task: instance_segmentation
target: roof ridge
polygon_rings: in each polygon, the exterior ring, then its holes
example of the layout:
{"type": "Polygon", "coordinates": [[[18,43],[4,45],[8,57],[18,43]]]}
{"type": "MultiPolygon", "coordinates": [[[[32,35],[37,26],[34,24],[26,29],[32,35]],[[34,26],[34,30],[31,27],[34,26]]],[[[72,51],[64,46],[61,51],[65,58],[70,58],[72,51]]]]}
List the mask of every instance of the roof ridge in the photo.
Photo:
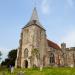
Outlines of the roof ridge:
{"type": "Polygon", "coordinates": [[[51,48],[52,47],[56,49],[60,49],[60,46],[56,43],[52,41],[47,39],[48,44],[51,48]]]}

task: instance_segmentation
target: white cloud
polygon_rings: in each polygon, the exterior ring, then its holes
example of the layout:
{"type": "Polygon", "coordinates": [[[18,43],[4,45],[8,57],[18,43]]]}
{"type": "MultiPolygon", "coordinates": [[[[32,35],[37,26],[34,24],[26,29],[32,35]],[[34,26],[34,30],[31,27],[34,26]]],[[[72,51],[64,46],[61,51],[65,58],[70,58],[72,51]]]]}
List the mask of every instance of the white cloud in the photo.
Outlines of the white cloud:
{"type": "Polygon", "coordinates": [[[67,0],[67,6],[69,6],[69,7],[73,8],[74,4],[73,0],[67,0]]]}
{"type": "Polygon", "coordinates": [[[62,37],[62,41],[66,43],[67,47],[75,47],[75,30],[72,30],[68,31],[69,32],[65,35],[67,36],[62,37]]]}
{"type": "Polygon", "coordinates": [[[49,0],[42,0],[41,8],[43,13],[47,15],[48,13],[49,15],[50,11],[49,0]]]}
{"type": "Polygon", "coordinates": [[[2,53],[2,62],[6,57],[7,59],[8,52],[12,49],[0,48],[0,50],[2,53]]]}

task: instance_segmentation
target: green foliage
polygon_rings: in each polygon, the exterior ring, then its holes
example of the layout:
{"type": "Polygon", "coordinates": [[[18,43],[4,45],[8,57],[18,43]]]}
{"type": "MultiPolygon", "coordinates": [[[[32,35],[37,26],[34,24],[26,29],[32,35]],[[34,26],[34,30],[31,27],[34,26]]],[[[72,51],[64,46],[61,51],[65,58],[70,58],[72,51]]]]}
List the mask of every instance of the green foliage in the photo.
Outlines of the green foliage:
{"type": "Polygon", "coordinates": [[[1,59],[2,54],[0,50],[0,61],[1,59]]]}
{"type": "Polygon", "coordinates": [[[14,49],[10,51],[8,55],[8,58],[12,60],[14,60],[17,56],[17,49],[14,49]]]}
{"type": "Polygon", "coordinates": [[[5,72],[6,75],[18,75],[16,74],[20,72],[20,71],[24,73],[26,75],[75,75],[75,68],[56,68],[50,67],[52,68],[43,68],[43,70],[41,72],[39,68],[33,69],[35,68],[27,69],[19,69],[19,68],[14,70],[14,73],[12,74],[9,73],[11,72],[7,69],[4,69],[0,71],[0,75],[2,75],[2,72],[5,72]]]}
{"type": "Polygon", "coordinates": [[[6,60],[2,62],[1,65],[2,66],[7,66],[8,68],[10,61],[7,57],[7,59],[4,59],[6,60]]]}
{"type": "Polygon", "coordinates": [[[32,56],[37,56],[35,57],[39,58],[39,50],[36,48],[32,50],[32,56]]]}
{"type": "Polygon", "coordinates": [[[0,50],[0,52],[0,57],[2,54],[0,50]]]}
{"type": "Polygon", "coordinates": [[[6,60],[2,62],[1,65],[1,66],[5,66],[9,67],[9,65],[10,65],[14,66],[15,64],[15,60],[17,56],[17,49],[14,49],[10,51],[8,55],[8,58],[4,59],[6,60]]]}
{"type": "Polygon", "coordinates": [[[39,52],[38,51],[36,48],[32,50],[32,54],[35,55],[39,52]]]}

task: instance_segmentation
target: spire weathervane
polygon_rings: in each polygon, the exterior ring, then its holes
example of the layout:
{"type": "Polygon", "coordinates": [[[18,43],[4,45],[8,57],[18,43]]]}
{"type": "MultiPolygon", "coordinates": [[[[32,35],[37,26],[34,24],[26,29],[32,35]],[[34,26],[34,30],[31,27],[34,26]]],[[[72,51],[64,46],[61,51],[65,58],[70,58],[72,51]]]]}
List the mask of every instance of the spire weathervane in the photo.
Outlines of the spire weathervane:
{"type": "Polygon", "coordinates": [[[33,0],[34,4],[35,9],[37,4],[36,1],[36,0],[33,0]]]}
{"type": "Polygon", "coordinates": [[[36,7],[36,0],[34,2],[34,7],[36,7]]]}

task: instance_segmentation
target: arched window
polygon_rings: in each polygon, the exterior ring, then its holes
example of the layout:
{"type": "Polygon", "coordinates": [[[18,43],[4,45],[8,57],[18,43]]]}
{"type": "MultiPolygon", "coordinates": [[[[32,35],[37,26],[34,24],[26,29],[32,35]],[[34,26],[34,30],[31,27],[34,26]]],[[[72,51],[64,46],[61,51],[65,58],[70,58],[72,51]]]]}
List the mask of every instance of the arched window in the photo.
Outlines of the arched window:
{"type": "Polygon", "coordinates": [[[28,49],[26,48],[24,52],[24,57],[27,58],[28,56],[28,49]]]}
{"type": "Polygon", "coordinates": [[[50,53],[49,57],[50,55],[50,64],[56,63],[55,62],[55,58],[53,53],[50,53]]]}

